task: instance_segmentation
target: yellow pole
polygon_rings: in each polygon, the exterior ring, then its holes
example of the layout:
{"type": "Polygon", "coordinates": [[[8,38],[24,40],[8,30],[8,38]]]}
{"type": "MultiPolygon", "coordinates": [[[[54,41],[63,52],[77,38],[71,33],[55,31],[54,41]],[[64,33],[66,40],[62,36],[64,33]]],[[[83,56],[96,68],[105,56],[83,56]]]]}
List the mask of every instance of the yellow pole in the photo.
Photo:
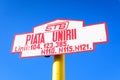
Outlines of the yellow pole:
{"type": "Polygon", "coordinates": [[[58,55],[54,56],[53,68],[52,73],[52,80],[65,80],[65,60],[64,55],[58,55]]]}

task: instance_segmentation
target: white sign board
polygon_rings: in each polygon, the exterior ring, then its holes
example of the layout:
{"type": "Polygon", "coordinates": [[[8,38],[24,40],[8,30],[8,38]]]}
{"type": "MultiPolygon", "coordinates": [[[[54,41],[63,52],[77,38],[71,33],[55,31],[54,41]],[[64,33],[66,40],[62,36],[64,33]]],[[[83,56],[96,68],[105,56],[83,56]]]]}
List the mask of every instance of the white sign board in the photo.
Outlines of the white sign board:
{"type": "Polygon", "coordinates": [[[33,32],[30,33],[20,34],[15,35],[14,38],[12,49],[12,53],[20,52],[21,55],[19,56],[22,58],[26,57],[43,56],[55,55],[62,54],[73,53],[78,52],[89,51],[94,50],[94,45],[97,43],[103,43],[108,41],[107,34],[106,24],[105,22],[103,23],[91,25],[85,26],[84,25],[83,21],[67,20],[56,20],[54,21],[34,27],[33,32]]]}

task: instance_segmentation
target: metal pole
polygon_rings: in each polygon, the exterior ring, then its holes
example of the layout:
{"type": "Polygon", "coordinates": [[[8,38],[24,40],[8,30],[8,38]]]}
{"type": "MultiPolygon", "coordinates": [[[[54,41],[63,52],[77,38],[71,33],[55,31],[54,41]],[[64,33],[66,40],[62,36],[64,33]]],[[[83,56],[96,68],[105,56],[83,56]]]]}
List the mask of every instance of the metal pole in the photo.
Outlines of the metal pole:
{"type": "Polygon", "coordinates": [[[58,55],[54,56],[53,68],[52,73],[52,80],[65,80],[65,56],[63,55],[58,55]]]}

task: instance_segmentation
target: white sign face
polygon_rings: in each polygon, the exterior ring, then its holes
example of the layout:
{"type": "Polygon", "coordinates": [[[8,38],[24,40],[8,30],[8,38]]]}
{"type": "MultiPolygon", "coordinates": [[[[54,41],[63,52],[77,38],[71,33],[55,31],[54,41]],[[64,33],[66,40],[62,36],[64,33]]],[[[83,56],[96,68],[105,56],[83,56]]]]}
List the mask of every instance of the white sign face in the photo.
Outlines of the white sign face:
{"type": "Polygon", "coordinates": [[[73,53],[78,52],[89,51],[94,50],[94,45],[97,43],[104,43],[108,41],[107,34],[106,24],[105,22],[103,23],[91,25],[86,26],[82,25],[84,24],[83,21],[65,20],[56,20],[54,21],[34,27],[33,32],[30,33],[20,34],[15,35],[14,38],[12,49],[12,53],[20,52],[21,53],[20,57],[22,58],[26,57],[43,56],[57,55],[62,54],[73,53]]]}

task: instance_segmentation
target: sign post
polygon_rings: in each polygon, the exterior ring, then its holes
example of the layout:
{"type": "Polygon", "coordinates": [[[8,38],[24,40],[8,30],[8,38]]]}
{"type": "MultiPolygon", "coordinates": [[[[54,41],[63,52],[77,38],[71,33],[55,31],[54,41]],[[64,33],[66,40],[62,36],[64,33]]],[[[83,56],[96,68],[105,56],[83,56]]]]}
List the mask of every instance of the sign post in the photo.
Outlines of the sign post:
{"type": "Polygon", "coordinates": [[[20,57],[22,58],[40,56],[54,56],[53,67],[52,80],[65,80],[65,61],[64,54],[68,54],[80,52],[91,51],[95,49],[95,44],[104,43],[108,42],[108,35],[107,31],[106,24],[105,22],[97,24],[90,25],[84,26],[84,21],[74,20],[56,20],[48,23],[44,24],[34,27],[32,32],[28,33],[20,34],[15,35],[14,38],[12,49],[12,53],[15,53],[20,52],[20,57]]]}
{"type": "Polygon", "coordinates": [[[65,80],[65,57],[62,53],[62,55],[58,55],[54,56],[54,60],[53,64],[52,68],[53,66],[52,71],[52,80],[65,80]]]}

